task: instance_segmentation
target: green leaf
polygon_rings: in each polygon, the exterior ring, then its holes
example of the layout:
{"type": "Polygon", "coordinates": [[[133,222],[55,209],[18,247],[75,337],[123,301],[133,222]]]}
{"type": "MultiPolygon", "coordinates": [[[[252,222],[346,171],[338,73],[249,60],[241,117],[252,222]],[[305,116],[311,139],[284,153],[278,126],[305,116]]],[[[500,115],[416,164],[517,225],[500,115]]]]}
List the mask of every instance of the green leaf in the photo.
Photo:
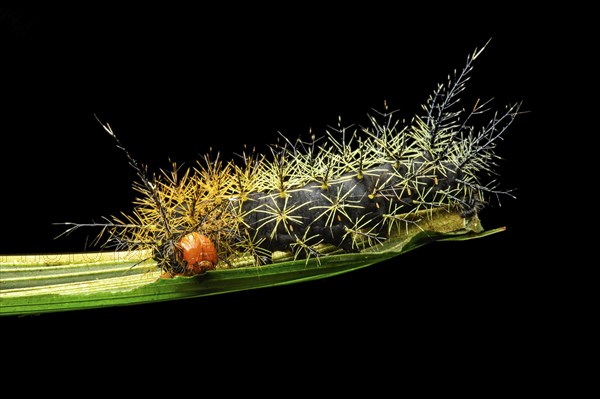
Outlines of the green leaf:
{"type": "Polygon", "coordinates": [[[330,277],[362,268],[387,260],[435,241],[458,241],[484,237],[505,230],[501,228],[484,231],[476,217],[466,220],[456,214],[446,213],[438,215],[418,227],[412,227],[379,245],[367,248],[358,253],[333,254],[305,260],[283,261],[259,267],[253,266],[215,270],[193,277],[162,278],[155,262],[143,251],[132,253],[116,252],[45,255],[0,256],[0,315],[20,315],[67,311],[116,306],[123,306],[198,297],[302,282],[330,277]]]}

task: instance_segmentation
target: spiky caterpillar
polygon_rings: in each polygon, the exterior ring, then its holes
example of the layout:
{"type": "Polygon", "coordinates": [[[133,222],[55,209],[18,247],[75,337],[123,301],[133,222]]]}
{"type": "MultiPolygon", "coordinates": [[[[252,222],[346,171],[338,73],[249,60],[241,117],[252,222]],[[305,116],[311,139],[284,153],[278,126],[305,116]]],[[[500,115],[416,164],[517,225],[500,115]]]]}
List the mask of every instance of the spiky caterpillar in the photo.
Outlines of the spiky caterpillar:
{"type": "Polygon", "coordinates": [[[102,225],[110,236],[108,242],[120,249],[151,248],[160,267],[170,275],[189,274],[186,247],[191,242],[190,233],[199,233],[215,243],[220,263],[224,267],[236,266],[243,257],[250,257],[256,265],[270,263],[275,251],[289,251],[295,258],[320,257],[323,245],[331,245],[348,252],[381,242],[409,225],[418,225],[435,210],[458,212],[469,218],[486,204],[490,195],[510,194],[497,189],[493,176],[498,157],[494,152],[497,142],[519,112],[519,104],[508,106],[504,113],[496,113],[488,123],[478,128],[473,125],[474,119],[487,111],[487,103],[476,103],[469,112],[460,107],[460,95],[464,90],[475,60],[483,50],[474,50],[463,69],[449,76],[446,84],[440,84],[422,107],[424,112],[405,125],[388,110],[369,117],[370,125],[352,130],[340,128],[319,139],[291,141],[283,137],[281,143],[271,146],[269,156],[245,151],[239,161],[224,162],[217,156],[214,160],[208,155],[194,168],[181,171],[173,164],[173,170],[151,178],[123,147],[107,124],[104,128],[114,137],[141,179],[134,185],[139,194],[133,214],[114,217],[102,225]]]}

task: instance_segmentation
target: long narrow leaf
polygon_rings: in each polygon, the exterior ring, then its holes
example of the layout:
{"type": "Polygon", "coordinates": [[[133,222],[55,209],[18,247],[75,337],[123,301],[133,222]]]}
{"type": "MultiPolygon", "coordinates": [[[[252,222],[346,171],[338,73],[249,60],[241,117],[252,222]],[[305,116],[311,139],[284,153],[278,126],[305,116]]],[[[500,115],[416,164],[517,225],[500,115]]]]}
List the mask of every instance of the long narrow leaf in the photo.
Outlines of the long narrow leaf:
{"type": "Polygon", "coordinates": [[[505,230],[501,228],[484,231],[475,217],[468,224],[457,214],[440,214],[418,229],[412,228],[392,239],[357,253],[334,254],[303,260],[284,261],[258,267],[254,266],[217,270],[193,277],[161,278],[158,268],[147,252],[126,253],[122,252],[9,256],[0,257],[0,315],[20,315],[77,310],[115,306],[123,306],[198,297],[302,282],[330,277],[362,268],[400,255],[432,242],[446,240],[465,240],[483,237],[505,230]]]}

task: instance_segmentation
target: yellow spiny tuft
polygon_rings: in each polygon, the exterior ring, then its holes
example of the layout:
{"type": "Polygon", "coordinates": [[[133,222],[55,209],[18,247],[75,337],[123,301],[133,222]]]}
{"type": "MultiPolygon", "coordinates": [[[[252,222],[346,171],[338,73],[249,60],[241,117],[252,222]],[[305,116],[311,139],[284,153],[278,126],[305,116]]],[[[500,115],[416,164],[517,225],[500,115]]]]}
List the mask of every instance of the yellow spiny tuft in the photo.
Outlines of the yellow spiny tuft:
{"type": "Polygon", "coordinates": [[[181,168],[174,164],[170,170],[151,177],[122,146],[108,125],[104,127],[125,153],[141,180],[134,185],[138,194],[131,214],[114,217],[104,224],[97,224],[117,248],[132,250],[151,248],[161,268],[172,275],[185,270],[180,239],[191,233],[199,233],[213,241],[219,260],[219,267],[251,263],[260,265],[272,262],[275,253],[286,252],[295,258],[321,256],[321,246],[332,246],[344,251],[359,251],[368,246],[378,245],[391,236],[405,230],[420,228],[435,211],[457,212],[466,218],[474,214],[487,203],[486,196],[511,193],[497,190],[495,180],[488,181],[496,165],[495,145],[519,112],[519,104],[508,107],[504,114],[495,114],[490,122],[477,129],[470,124],[487,109],[488,102],[476,102],[473,110],[456,109],[479,50],[475,50],[467,59],[465,67],[451,75],[447,83],[439,85],[422,107],[423,111],[407,123],[388,110],[388,103],[384,101],[384,111],[367,116],[370,124],[359,129],[344,127],[339,116],[337,128],[326,130],[322,138],[317,138],[310,129],[310,140],[291,140],[282,136],[279,143],[269,147],[270,156],[244,150],[240,160],[223,161],[218,154],[204,156],[194,168],[181,168]]]}

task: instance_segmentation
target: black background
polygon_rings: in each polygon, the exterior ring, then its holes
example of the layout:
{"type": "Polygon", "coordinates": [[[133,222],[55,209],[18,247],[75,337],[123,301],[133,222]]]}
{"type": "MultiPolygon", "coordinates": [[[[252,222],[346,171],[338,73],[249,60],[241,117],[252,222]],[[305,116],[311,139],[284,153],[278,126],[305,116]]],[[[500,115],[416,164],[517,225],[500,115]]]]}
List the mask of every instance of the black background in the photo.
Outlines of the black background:
{"type": "Polygon", "coordinates": [[[516,13],[490,18],[484,13],[458,17],[440,12],[435,18],[427,11],[351,10],[349,15],[307,9],[281,12],[254,7],[243,10],[107,10],[5,9],[0,16],[2,55],[2,107],[0,111],[2,214],[0,254],[79,252],[84,249],[87,236],[95,237],[95,231],[54,239],[64,229],[55,222],[84,222],[131,209],[133,171],[93,115],[110,124],[130,152],[153,170],[169,166],[170,161],[191,165],[212,147],[228,159],[245,144],[262,149],[275,141],[278,131],[293,138],[310,130],[318,134],[341,119],[344,124],[366,124],[368,113],[387,104],[409,119],[448,73],[463,66],[468,53],[492,40],[477,63],[464,98],[466,104],[493,97],[495,109],[522,100],[525,113],[517,118],[498,150],[504,159],[500,168],[504,188],[515,188],[518,199],[503,198],[502,206],[492,205],[480,214],[485,228],[507,226],[506,232],[475,241],[432,244],[393,260],[326,280],[212,297],[147,305],[53,314],[10,319],[14,326],[71,325],[69,334],[78,335],[100,330],[111,337],[124,337],[130,329],[172,342],[197,345],[221,336],[252,338],[257,345],[275,338],[292,341],[331,342],[341,336],[369,345],[385,340],[391,345],[416,345],[458,356],[460,347],[485,347],[498,357],[517,343],[537,344],[531,327],[548,312],[545,285],[549,277],[538,262],[522,260],[529,252],[538,181],[530,177],[538,166],[531,157],[538,149],[550,110],[538,90],[544,79],[538,72],[557,54],[552,32],[531,25],[532,17],[516,13]]]}

